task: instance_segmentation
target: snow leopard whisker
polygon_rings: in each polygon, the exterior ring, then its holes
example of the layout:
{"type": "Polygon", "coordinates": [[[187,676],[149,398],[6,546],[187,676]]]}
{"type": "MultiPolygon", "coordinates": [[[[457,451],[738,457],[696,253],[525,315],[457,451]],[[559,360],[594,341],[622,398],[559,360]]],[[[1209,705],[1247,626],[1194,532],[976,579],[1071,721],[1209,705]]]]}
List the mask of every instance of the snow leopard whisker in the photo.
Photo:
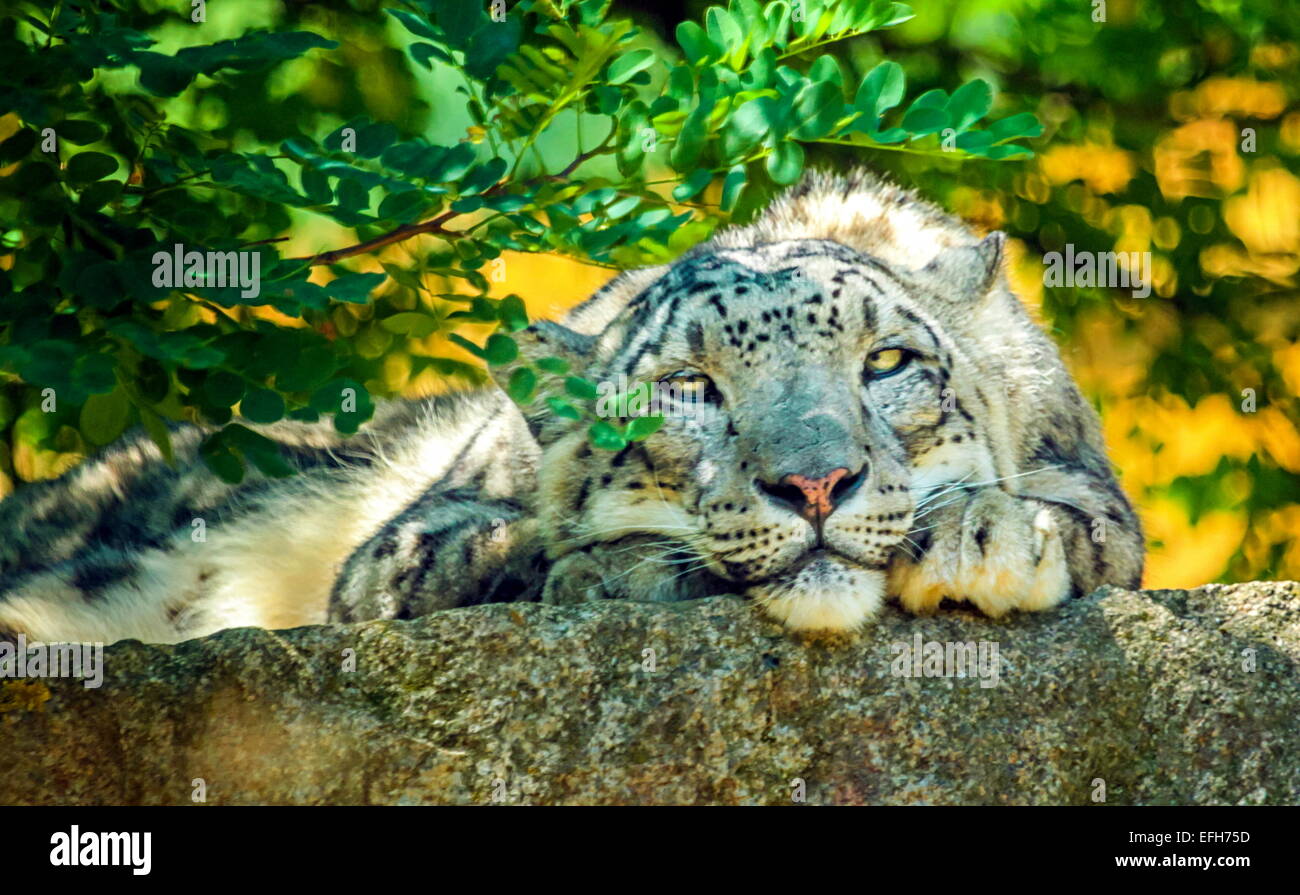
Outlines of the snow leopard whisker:
{"type": "Polygon", "coordinates": [[[1060,468],[1062,464],[1057,464],[1010,475],[997,477],[983,481],[971,482],[964,481],[971,473],[956,482],[940,484],[929,490],[916,505],[916,509],[920,509],[937,499],[954,491],[970,488],[984,487],[1006,481],[1060,468]],[[937,491],[933,489],[943,489],[937,491]]]}

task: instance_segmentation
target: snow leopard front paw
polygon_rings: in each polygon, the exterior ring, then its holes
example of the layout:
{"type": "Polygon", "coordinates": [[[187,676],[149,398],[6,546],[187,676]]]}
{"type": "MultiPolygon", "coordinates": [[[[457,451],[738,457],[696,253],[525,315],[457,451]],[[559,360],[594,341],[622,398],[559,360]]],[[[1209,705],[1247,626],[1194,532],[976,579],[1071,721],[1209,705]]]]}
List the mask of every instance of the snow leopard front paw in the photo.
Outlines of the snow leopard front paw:
{"type": "Polygon", "coordinates": [[[1051,608],[1067,597],[1070,591],[1070,572],[1058,523],[1047,503],[1016,497],[995,487],[972,491],[969,497],[919,517],[910,536],[912,553],[899,556],[890,571],[890,590],[907,610],[919,614],[933,612],[944,598],[971,602],[989,617],[998,618],[1013,609],[1036,610],[1051,608]]]}
{"type": "Polygon", "coordinates": [[[542,602],[567,605],[613,599],[628,599],[646,602],[671,602],[728,592],[721,582],[706,571],[704,563],[684,546],[678,550],[668,549],[661,538],[648,536],[625,538],[615,542],[594,544],[568,554],[556,561],[550,570],[543,591],[542,602]]]}
{"type": "Polygon", "coordinates": [[[603,583],[604,573],[598,558],[587,552],[574,552],[563,557],[554,563],[547,576],[542,595],[542,603],[558,605],[575,605],[587,602],[593,602],[611,598],[603,583]]]}

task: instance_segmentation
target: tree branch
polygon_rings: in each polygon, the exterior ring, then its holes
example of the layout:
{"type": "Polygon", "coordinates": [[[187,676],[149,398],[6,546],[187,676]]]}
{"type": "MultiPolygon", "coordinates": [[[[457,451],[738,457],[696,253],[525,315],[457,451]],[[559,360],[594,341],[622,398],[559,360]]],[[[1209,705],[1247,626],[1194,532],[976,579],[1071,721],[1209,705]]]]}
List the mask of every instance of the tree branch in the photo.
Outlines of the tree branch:
{"type": "MultiPolygon", "coordinates": [[[[423,234],[435,234],[450,238],[462,236],[461,232],[445,230],[443,224],[462,213],[448,210],[427,221],[404,225],[389,232],[357,244],[309,256],[291,259],[312,266],[333,264],[342,259],[369,252],[423,234]]],[[[564,180],[582,164],[599,154],[607,153],[609,141],[617,130],[613,128],[601,145],[578,155],[570,164],[555,174],[537,178],[530,182],[542,179],[553,180],[564,180]]],[[[508,182],[504,181],[495,185],[483,193],[485,197],[499,195],[508,187],[508,182]]]]}
{"type": "Polygon", "coordinates": [[[461,213],[449,210],[427,221],[404,225],[384,234],[354,245],[310,256],[292,259],[313,266],[333,264],[344,258],[367,253],[392,244],[403,241],[417,235],[431,233],[453,237],[460,234],[445,230],[442,225],[461,213]]]}

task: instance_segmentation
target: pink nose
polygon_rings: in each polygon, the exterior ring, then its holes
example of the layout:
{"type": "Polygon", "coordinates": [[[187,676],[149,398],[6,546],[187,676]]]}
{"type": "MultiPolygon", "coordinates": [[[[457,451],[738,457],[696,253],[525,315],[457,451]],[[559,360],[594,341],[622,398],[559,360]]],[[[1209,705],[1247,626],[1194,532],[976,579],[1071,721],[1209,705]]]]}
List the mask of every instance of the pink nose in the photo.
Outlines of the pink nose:
{"type": "Polygon", "coordinates": [[[780,479],[781,484],[795,487],[804,495],[805,505],[799,510],[800,514],[815,525],[831,514],[835,507],[835,497],[833,493],[836,484],[850,472],[846,467],[839,467],[822,477],[813,479],[799,474],[789,474],[780,479]]]}

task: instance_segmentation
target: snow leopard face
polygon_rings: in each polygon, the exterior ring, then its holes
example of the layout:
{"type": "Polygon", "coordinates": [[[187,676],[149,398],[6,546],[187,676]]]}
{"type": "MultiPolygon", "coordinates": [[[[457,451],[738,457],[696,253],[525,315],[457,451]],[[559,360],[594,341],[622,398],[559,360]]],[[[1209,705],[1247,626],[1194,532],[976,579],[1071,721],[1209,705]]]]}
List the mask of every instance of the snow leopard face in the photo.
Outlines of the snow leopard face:
{"type": "MultiPolygon", "coordinates": [[[[933,313],[936,289],[986,289],[999,261],[1000,234],[980,245],[950,250],[947,268],[907,272],[830,240],[800,239],[693,254],[680,261],[636,296],[590,345],[584,374],[600,383],[643,382],[664,384],[663,395],[692,394],[694,401],[666,399],[659,408],[667,419],[657,434],[614,453],[590,448],[585,423],[545,435],[541,514],[554,558],[605,548],[599,561],[645,590],[649,574],[675,598],[670,579],[690,588],[708,575],[754,598],[774,617],[795,628],[851,629],[875,611],[885,595],[892,558],[923,546],[910,538],[920,500],[946,482],[990,480],[994,475],[982,395],[956,344],[933,313]],[[632,555],[610,563],[614,549],[632,555]]],[[[537,348],[545,353],[567,338],[553,332],[537,348]]]]}

